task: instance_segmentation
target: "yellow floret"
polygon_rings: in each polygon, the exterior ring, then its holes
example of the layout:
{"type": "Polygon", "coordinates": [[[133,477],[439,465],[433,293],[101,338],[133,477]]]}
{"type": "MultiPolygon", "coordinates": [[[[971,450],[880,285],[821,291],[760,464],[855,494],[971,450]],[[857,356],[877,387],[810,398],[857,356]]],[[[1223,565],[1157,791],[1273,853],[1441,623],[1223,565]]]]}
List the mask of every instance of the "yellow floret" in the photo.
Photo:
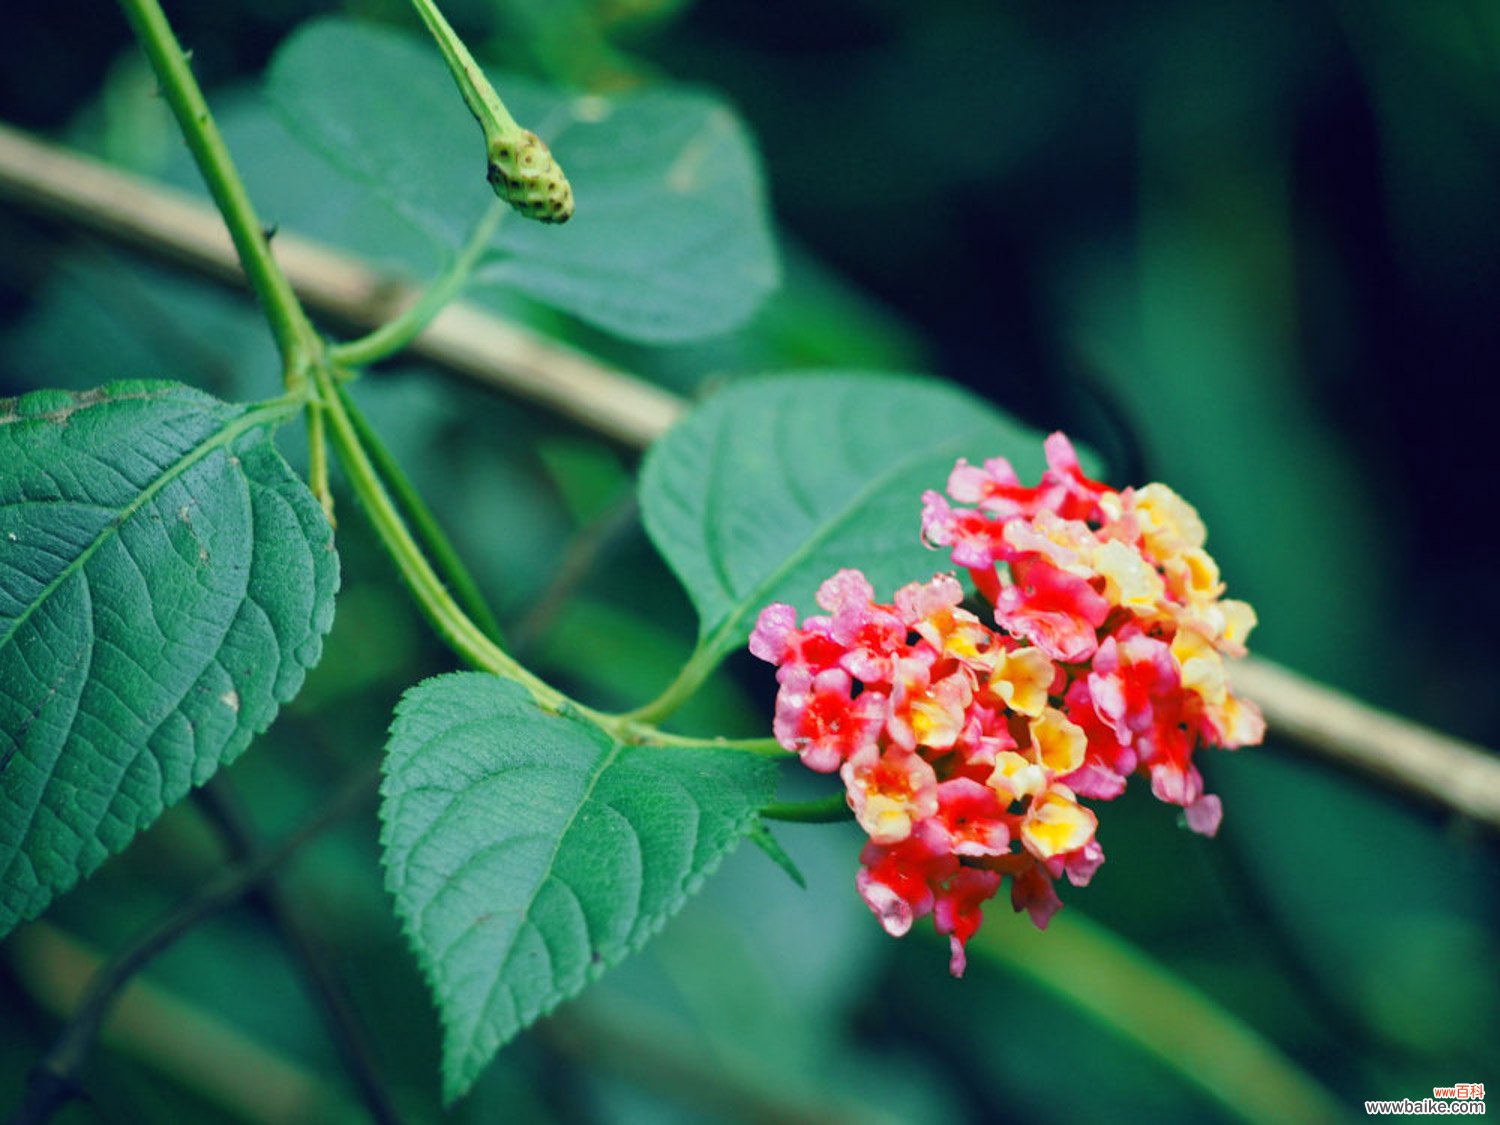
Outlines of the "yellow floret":
{"type": "Polygon", "coordinates": [[[1040,715],[1046,707],[1049,690],[1055,677],[1055,669],[1049,657],[1039,649],[1028,647],[1009,652],[999,651],[989,681],[990,690],[1002,699],[1012,711],[1032,717],[1040,715]]]}
{"type": "Polygon", "coordinates": [[[1038,762],[1058,777],[1072,772],[1082,765],[1087,745],[1087,738],[1084,730],[1055,708],[1047,708],[1041,715],[1030,722],[1034,756],[1038,762]]]}
{"type": "Polygon", "coordinates": [[[1029,851],[1039,858],[1044,859],[1074,851],[1088,843],[1096,831],[1098,820],[1092,811],[1077,804],[1071,792],[1064,787],[1056,786],[1034,801],[1021,828],[1022,840],[1029,851]]]}
{"type": "Polygon", "coordinates": [[[1106,580],[1105,595],[1112,604],[1141,612],[1152,611],[1164,597],[1165,589],[1161,575],[1132,547],[1117,540],[1109,540],[1098,547],[1094,554],[1093,562],[1094,570],[1106,580]]]}
{"type": "Polygon", "coordinates": [[[1134,492],[1135,506],[1141,530],[1148,549],[1160,561],[1203,546],[1206,539],[1206,530],[1195,508],[1166,485],[1152,482],[1134,492]]]}
{"type": "Polygon", "coordinates": [[[909,836],[912,829],[911,805],[907,800],[899,799],[880,793],[869,793],[858,815],[857,820],[873,842],[884,845],[897,843],[909,836]]]}
{"type": "Polygon", "coordinates": [[[1007,802],[1037,795],[1045,789],[1047,782],[1046,774],[1042,768],[1019,753],[1007,750],[997,753],[994,769],[988,783],[1007,802]]]}
{"type": "Polygon", "coordinates": [[[1180,669],[1182,686],[1196,694],[1208,704],[1218,703],[1224,699],[1228,690],[1227,674],[1220,654],[1207,637],[1196,628],[1184,627],[1178,630],[1171,643],[1171,651],[1180,669]]]}

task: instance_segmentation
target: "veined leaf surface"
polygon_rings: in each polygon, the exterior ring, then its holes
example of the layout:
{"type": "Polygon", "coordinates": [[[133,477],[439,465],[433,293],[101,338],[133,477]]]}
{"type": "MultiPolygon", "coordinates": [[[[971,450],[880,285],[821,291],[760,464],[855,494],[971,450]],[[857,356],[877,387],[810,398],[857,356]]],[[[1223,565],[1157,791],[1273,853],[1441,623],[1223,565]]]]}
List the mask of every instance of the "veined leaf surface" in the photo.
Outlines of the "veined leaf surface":
{"type": "Polygon", "coordinates": [[[398,709],[388,748],[382,807],[386,879],[406,931],[435,995],[444,1028],[444,1095],[449,1102],[465,1093],[500,1046],[653,936],[754,824],[755,813],[773,794],[775,769],[769,760],[738,751],[624,745],[584,718],[543,712],[520,685],[483,673],[457,673],[428,680],[407,692],[398,709]]]}
{"type": "MultiPolygon", "coordinates": [[[[547,142],[572,183],[578,210],[567,224],[551,228],[508,214],[491,243],[492,258],[477,273],[471,297],[483,304],[487,288],[509,287],[622,336],[660,344],[719,334],[744,322],[779,280],[779,265],[768,221],[759,160],[737,114],[703,92],[663,88],[611,99],[548,88],[515,75],[491,75],[513,116],[547,142]]],[[[290,126],[340,168],[449,250],[460,247],[495,197],[487,184],[482,136],[429,38],[329,18],[304,25],[279,49],[269,72],[268,94],[290,126]]]]}
{"type": "Polygon", "coordinates": [[[700,641],[720,656],[745,642],[761,607],[780,600],[811,614],[817,586],[842,566],[862,569],[881,596],[950,567],[945,555],[928,549],[919,540],[922,491],[943,488],[956,459],[1008,456],[1024,479],[1035,479],[1043,467],[1042,437],[958,388],[907,376],[845,372],[763,376],[736,383],[697,408],[650,449],[642,474],[640,494],[647,531],[689,592],[700,617],[700,641]]]}
{"type": "Polygon", "coordinates": [[[134,381],[79,394],[47,390],[0,403],[0,934],[32,916],[125,845],[169,806],[237,755],[298,689],[331,623],[339,572],[330,529],[315,499],[273,447],[270,428],[288,415],[285,406],[236,407],[175,383],[134,381]]]}

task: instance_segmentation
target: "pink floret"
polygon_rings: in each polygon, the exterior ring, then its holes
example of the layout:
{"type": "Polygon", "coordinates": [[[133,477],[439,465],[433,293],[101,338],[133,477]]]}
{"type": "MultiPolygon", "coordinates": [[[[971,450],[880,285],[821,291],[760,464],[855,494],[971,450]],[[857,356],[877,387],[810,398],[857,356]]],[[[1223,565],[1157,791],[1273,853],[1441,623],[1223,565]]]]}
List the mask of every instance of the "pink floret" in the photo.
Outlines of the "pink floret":
{"type": "Polygon", "coordinates": [[[934,909],[934,923],[936,932],[950,936],[950,974],[962,978],[966,967],[966,944],[982,923],[982,904],[993,896],[1000,887],[1001,875],[997,872],[965,866],[959,870],[935,896],[934,909]]]}
{"type": "Polygon", "coordinates": [[[874,601],[874,589],[860,570],[845,567],[821,584],[814,598],[821,609],[837,617],[841,611],[851,608],[866,608],[874,601]]]}
{"type": "Polygon", "coordinates": [[[749,641],[750,652],[757,657],[772,664],[780,664],[787,653],[791,635],[796,632],[796,611],[793,607],[784,603],[773,603],[761,610],[749,641]]]}
{"type": "Polygon", "coordinates": [[[885,720],[882,696],[868,691],[852,698],[850,677],[841,669],[825,669],[814,677],[804,669],[790,669],[778,695],[773,730],[779,744],[800,756],[805,765],[818,772],[833,772],[862,748],[872,745],[885,720]]]}
{"type": "Polygon", "coordinates": [[[1219,796],[1206,793],[1187,806],[1184,811],[1188,826],[1193,832],[1210,837],[1216,834],[1221,823],[1223,814],[1222,806],[1219,796]]]}
{"type": "Polygon", "coordinates": [[[1002,590],[996,606],[996,621],[1002,628],[1029,640],[1053,659],[1067,664],[1092,657],[1098,645],[1097,629],[1109,615],[1110,605],[1086,580],[1058,569],[1034,556],[1011,564],[1017,582],[1002,590]]]}
{"type": "Polygon", "coordinates": [[[939,574],[928,581],[911,583],[897,591],[894,600],[897,611],[906,626],[912,626],[944,610],[958,607],[963,599],[963,588],[952,574],[939,574]]]}
{"type": "Polygon", "coordinates": [[[1046,930],[1052,916],[1063,906],[1053,887],[1053,882],[1041,866],[1031,866],[1025,871],[1013,877],[1011,885],[1012,907],[1018,912],[1026,910],[1038,930],[1046,930]]]}
{"type": "Polygon", "coordinates": [[[997,856],[1007,853],[1010,841],[1010,830],[1004,818],[1005,811],[996,792],[988,786],[970,778],[960,777],[941,782],[937,787],[937,813],[929,822],[944,844],[953,854],[961,856],[997,856]]]}

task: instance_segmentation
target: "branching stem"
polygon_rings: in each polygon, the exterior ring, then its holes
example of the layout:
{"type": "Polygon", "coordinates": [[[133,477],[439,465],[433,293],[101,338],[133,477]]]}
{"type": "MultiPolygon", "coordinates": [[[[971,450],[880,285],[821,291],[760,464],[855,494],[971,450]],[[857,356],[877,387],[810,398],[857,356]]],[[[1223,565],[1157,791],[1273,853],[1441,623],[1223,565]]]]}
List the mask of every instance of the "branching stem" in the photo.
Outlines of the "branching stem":
{"type": "Polygon", "coordinates": [[[410,522],[416,538],[429,553],[434,567],[450,588],[462,609],[469,614],[484,634],[498,645],[502,643],[501,629],[495,616],[478,585],[440,525],[396,460],[385,447],[342,383],[336,381],[335,388],[344,411],[378,475],[391,494],[403,517],[410,522]]]}
{"type": "Polygon", "coordinates": [[[460,608],[421,549],[375,467],[344,404],[336,379],[327,364],[314,367],[313,376],[328,419],[331,440],[352,486],[377,533],[420,608],[439,635],[468,665],[517,681],[528,689],[539,706],[555,713],[573,705],[568,698],[520,665],[494,641],[460,608]]]}
{"type": "MultiPolygon", "coordinates": [[[[1481,747],[1375,709],[1325,685],[1254,657],[1237,663],[1233,678],[1264,711],[1272,731],[1307,752],[1478,821],[1492,832],[1500,829],[1500,758],[1481,747]],[[1319,731],[1303,719],[1304,701],[1322,716],[1319,731]],[[1449,769],[1454,762],[1462,765],[1462,783],[1449,769]],[[1267,673],[1262,684],[1251,680],[1259,670],[1267,673]]],[[[426,360],[505,395],[531,402],[636,449],[659,437],[689,406],[682,399],[553,341],[524,332],[514,324],[460,303],[451,307],[413,346],[426,360]]],[[[214,278],[238,280],[229,249],[219,240],[220,220],[200,202],[0,124],[0,195],[31,211],[63,217],[68,223],[214,278]]],[[[283,232],[278,238],[289,272],[311,308],[346,321],[374,325],[392,286],[368,262],[283,232]]],[[[644,721],[665,713],[688,693],[677,690],[628,717],[644,721]]]]}
{"type": "Polygon", "coordinates": [[[397,353],[411,343],[443,309],[462,292],[485,253],[501,221],[508,211],[503,201],[496,198],[475,225],[467,242],[440,275],[432,281],[416,300],[400,314],[363,337],[333,346],[330,350],[331,359],[338,365],[349,368],[366,367],[397,353]]]}

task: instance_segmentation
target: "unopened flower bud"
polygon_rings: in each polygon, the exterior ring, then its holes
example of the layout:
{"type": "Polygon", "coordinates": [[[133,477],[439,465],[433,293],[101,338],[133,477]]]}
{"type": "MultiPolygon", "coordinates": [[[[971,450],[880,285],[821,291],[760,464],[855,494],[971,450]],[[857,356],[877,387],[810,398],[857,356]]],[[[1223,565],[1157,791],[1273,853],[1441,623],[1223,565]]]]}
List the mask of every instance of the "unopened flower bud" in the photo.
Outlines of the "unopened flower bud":
{"type": "Polygon", "coordinates": [[[507,137],[491,144],[488,154],[488,178],[495,192],[525,217],[548,223],[564,223],[572,216],[574,207],[572,188],[562,170],[545,143],[533,132],[523,129],[518,137],[507,137]]]}

